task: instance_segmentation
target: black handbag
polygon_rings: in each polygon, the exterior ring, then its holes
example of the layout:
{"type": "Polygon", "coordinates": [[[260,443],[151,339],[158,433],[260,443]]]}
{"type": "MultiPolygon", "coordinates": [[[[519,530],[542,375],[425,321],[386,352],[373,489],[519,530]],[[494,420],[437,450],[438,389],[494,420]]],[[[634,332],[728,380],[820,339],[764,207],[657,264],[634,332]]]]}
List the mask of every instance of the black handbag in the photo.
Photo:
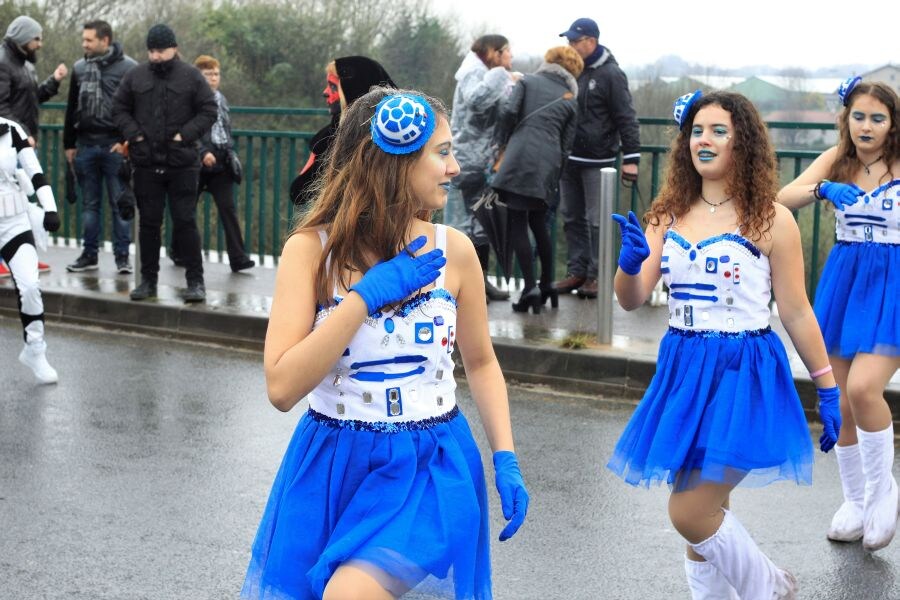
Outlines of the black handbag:
{"type": "Polygon", "coordinates": [[[236,184],[240,184],[243,179],[243,167],[236,153],[233,149],[229,149],[227,154],[226,161],[227,168],[233,180],[236,184]]]}

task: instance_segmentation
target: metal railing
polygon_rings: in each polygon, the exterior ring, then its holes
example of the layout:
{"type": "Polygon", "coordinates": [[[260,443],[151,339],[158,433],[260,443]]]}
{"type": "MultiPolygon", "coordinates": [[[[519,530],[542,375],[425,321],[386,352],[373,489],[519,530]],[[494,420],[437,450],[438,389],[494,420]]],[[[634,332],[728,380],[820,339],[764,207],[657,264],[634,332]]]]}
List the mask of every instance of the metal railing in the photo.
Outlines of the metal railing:
{"type": "MultiPolygon", "coordinates": [[[[233,131],[237,151],[244,167],[244,182],[234,190],[239,213],[242,218],[244,240],[247,251],[271,262],[276,261],[284,238],[291,226],[295,209],[288,195],[288,186],[310,154],[308,144],[315,131],[326,124],[329,117],[327,109],[274,107],[232,107],[233,122],[240,124],[243,116],[254,119],[299,119],[310,131],[263,129],[237,129],[233,131]]],[[[57,196],[62,222],[61,230],[54,236],[57,244],[78,245],[82,226],[80,189],[76,205],[65,202],[65,161],[63,152],[61,119],[66,104],[49,103],[42,106],[45,123],[40,127],[38,155],[57,196]]],[[[668,145],[646,144],[641,147],[641,175],[637,185],[625,188],[619,182],[616,186],[616,211],[623,212],[630,209],[639,214],[646,210],[661,186],[668,145]]],[[[812,298],[824,259],[833,244],[833,235],[828,235],[829,219],[822,219],[822,205],[815,204],[796,212],[803,236],[808,292],[812,298]]],[[[198,207],[198,226],[205,255],[222,255],[225,249],[224,233],[214,214],[212,196],[204,194],[198,207]]],[[[778,150],[783,184],[796,177],[821,150],[778,150]]],[[[557,272],[566,268],[561,219],[550,217],[553,224],[554,262],[557,272]]],[[[834,130],[834,124],[784,122],[768,122],[771,130],[834,130]]],[[[641,117],[642,134],[654,127],[670,128],[673,122],[667,118],[641,117]]],[[[104,201],[101,205],[101,240],[108,241],[111,228],[103,214],[110,206],[104,201]]],[[[167,214],[164,236],[166,242],[170,241],[171,229],[167,214]]]]}

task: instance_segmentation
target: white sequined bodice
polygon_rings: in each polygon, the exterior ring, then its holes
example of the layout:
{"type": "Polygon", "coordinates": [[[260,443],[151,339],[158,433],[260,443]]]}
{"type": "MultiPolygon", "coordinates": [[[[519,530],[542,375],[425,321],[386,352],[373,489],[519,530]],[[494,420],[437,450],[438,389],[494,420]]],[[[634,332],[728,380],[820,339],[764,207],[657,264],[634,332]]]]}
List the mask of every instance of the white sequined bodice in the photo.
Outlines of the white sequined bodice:
{"type": "MultiPolygon", "coordinates": [[[[396,423],[429,419],[448,413],[456,406],[453,353],[456,333],[456,299],[444,288],[445,266],[433,289],[409,299],[394,310],[377,313],[368,317],[334,367],[309,395],[310,408],[334,419],[396,423]]],[[[435,224],[435,245],[443,251],[446,247],[446,227],[435,224]]],[[[314,329],[320,326],[334,310],[333,306],[319,309],[315,318],[314,329]]]]}
{"type": "Polygon", "coordinates": [[[836,236],[839,241],[852,242],[862,242],[900,244],[900,179],[895,179],[878,187],[862,196],[856,203],[842,210],[836,210],[836,236]]]}
{"type": "Polygon", "coordinates": [[[693,244],[671,229],[666,232],[661,260],[661,276],[669,289],[669,325],[678,329],[723,331],[732,332],[762,329],[769,326],[771,283],[769,260],[753,243],[736,233],[721,234],[693,244]]]}

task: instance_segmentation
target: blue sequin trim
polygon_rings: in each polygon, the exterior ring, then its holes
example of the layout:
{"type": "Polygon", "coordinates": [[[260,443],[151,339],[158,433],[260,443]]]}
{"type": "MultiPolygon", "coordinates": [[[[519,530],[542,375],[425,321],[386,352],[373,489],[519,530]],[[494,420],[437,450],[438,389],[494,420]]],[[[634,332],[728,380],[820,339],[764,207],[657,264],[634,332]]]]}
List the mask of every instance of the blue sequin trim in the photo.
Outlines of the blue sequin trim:
{"type": "Polygon", "coordinates": [[[894,186],[900,185],[900,179],[895,179],[891,181],[881,185],[874,190],[868,195],[873,197],[890,188],[894,186]]]}
{"type": "Polygon", "coordinates": [[[762,329],[741,331],[733,332],[729,331],[707,330],[691,330],[678,328],[670,326],[667,333],[684,337],[723,338],[738,339],[752,337],[757,337],[769,334],[772,330],[770,326],[762,329]]]}
{"type": "Polygon", "coordinates": [[[893,242],[889,242],[859,241],[837,240],[834,245],[835,247],[840,246],[870,246],[874,248],[877,247],[900,247],[900,243],[893,242]]]}
{"type": "Polygon", "coordinates": [[[460,414],[458,406],[454,406],[451,410],[444,414],[417,421],[410,421],[393,423],[380,421],[374,422],[345,419],[336,419],[318,412],[310,408],[307,413],[314,420],[324,425],[338,429],[345,429],[353,431],[365,431],[391,434],[408,431],[429,429],[437,425],[449,422],[460,414]]]}
{"type": "Polygon", "coordinates": [[[732,233],[725,233],[707,239],[702,241],[697,244],[698,249],[702,249],[705,247],[720,241],[730,241],[739,244],[748,250],[754,257],[759,258],[761,255],[761,251],[751,242],[742,236],[732,233]]]}
{"type": "MultiPolygon", "coordinates": [[[[737,234],[731,233],[725,233],[702,240],[696,244],[697,249],[702,249],[720,241],[730,241],[741,245],[757,258],[761,257],[761,251],[751,242],[745,238],[737,234]]],[[[691,243],[671,229],[666,232],[665,239],[671,239],[686,250],[691,247],[691,243]]]]}

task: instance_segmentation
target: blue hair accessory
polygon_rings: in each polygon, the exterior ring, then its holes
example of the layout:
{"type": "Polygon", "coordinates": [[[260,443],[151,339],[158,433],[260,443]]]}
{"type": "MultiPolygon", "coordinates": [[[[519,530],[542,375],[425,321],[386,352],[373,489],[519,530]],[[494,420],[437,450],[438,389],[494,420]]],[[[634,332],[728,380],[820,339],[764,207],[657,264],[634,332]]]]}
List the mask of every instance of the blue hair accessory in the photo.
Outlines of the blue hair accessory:
{"type": "Polygon", "coordinates": [[[436,118],[432,108],[424,98],[410,94],[395,94],[384,98],[377,106],[371,121],[371,135],[374,142],[379,148],[390,154],[409,154],[422,148],[434,132],[436,118]]]}
{"type": "Polygon", "coordinates": [[[673,105],[673,113],[675,121],[678,123],[679,129],[683,129],[684,120],[689,113],[692,106],[698,99],[702,97],[702,91],[699,89],[695,91],[684,95],[676,99],[673,105]]]}
{"type": "Polygon", "coordinates": [[[859,76],[852,76],[842,82],[838,89],[838,94],[844,107],[847,106],[849,97],[852,92],[863,79],[859,76]]]}

